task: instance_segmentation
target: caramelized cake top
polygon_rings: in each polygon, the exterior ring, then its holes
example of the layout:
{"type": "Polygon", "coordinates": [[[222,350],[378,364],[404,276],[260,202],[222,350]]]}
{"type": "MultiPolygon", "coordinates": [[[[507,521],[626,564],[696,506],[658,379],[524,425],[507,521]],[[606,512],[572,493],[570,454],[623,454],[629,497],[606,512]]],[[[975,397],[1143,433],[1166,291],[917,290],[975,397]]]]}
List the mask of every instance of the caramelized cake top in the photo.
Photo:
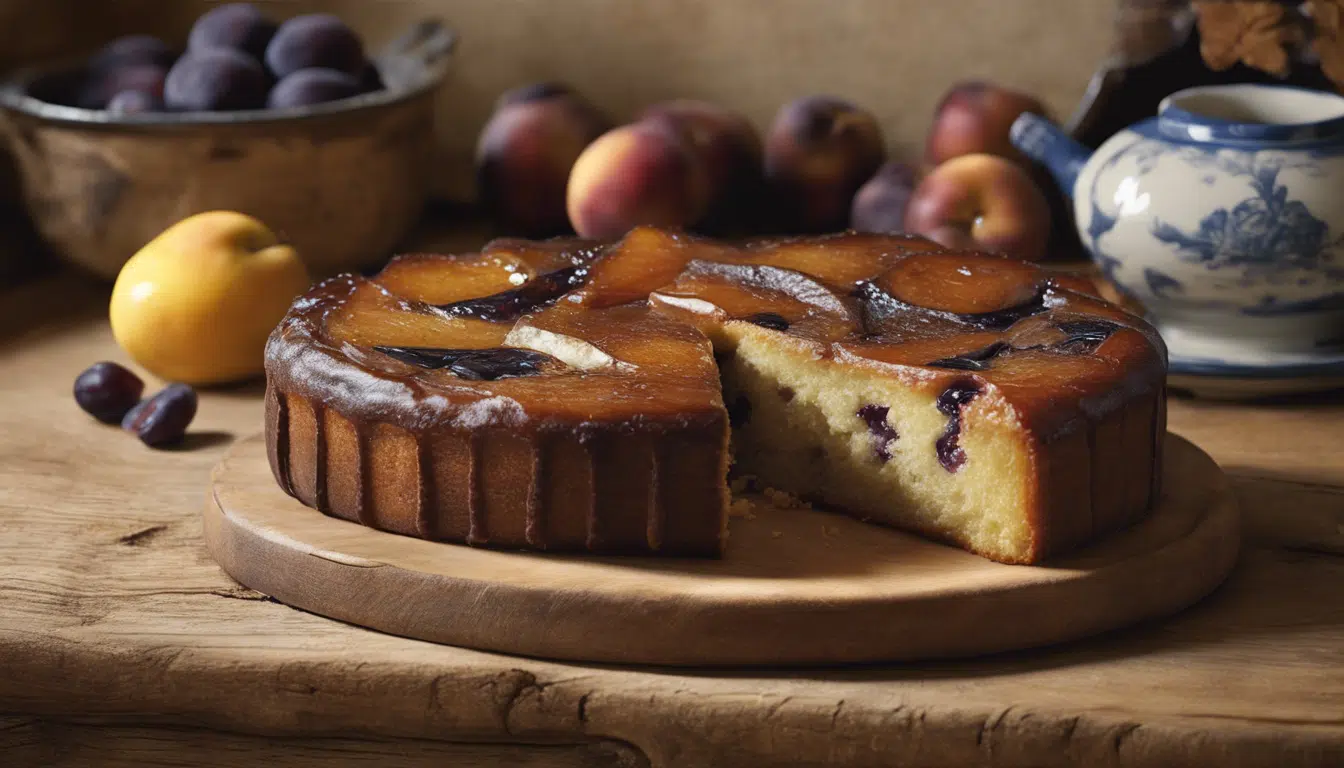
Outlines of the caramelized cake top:
{"type": "Polygon", "coordinates": [[[319,284],[297,301],[267,343],[267,372],[279,386],[319,398],[351,419],[389,422],[414,431],[495,426],[544,430],[614,428],[627,421],[651,427],[720,422],[724,417],[713,347],[727,352],[743,334],[768,334],[806,357],[885,373],[944,392],[997,390],[1022,421],[1044,439],[1105,416],[1162,379],[1166,350],[1152,326],[1091,294],[1087,281],[1051,274],[1032,264],[978,252],[950,251],[919,237],[846,234],[728,243],[642,227],[615,242],[497,240],[469,256],[418,254],[397,257],[375,277],[340,276],[319,284]]]}

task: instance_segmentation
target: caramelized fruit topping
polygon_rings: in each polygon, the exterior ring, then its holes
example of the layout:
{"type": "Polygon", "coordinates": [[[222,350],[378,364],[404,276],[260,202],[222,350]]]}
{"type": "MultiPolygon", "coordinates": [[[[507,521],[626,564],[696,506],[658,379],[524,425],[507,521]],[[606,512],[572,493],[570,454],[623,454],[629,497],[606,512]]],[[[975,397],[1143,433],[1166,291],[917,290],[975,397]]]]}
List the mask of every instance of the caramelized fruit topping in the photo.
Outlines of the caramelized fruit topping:
{"type": "Polygon", "coordinates": [[[1044,281],[1039,268],[1032,264],[996,255],[968,253],[955,256],[914,254],[904,259],[874,281],[893,297],[910,305],[964,315],[974,315],[1006,309],[1027,303],[1038,293],[1044,281]]]}
{"type": "Polygon", "coordinates": [[[543,365],[554,360],[549,356],[535,351],[510,348],[472,349],[442,349],[436,348],[375,346],[376,350],[405,363],[433,370],[446,369],[463,379],[491,381],[501,379],[537,375],[541,373],[543,365]]]}
{"type": "Polygon", "coordinates": [[[1058,304],[1059,300],[1048,283],[1041,285],[1030,298],[1017,305],[983,313],[958,313],[910,304],[892,295],[874,282],[863,282],[855,288],[854,295],[862,301],[865,326],[872,328],[879,326],[883,320],[899,314],[921,313],[986,330],[1004,330],[1023,318],[1040,313],[1058,304]]]}

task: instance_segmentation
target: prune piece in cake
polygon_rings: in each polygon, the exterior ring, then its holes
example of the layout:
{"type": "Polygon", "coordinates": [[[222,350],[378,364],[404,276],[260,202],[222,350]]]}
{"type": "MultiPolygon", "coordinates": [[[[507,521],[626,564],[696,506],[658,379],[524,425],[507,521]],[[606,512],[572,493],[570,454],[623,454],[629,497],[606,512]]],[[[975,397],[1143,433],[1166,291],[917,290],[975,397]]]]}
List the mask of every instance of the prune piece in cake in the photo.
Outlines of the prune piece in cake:
{"type": "Polygon", "coordinates": [[[447,369],[461,378],[472,380],[495,380],[541,374],[544,364],[554,361],[549,356],[532,350],[505,348],[481,349],[452,349],[376,346],[376,350],[406,363],[428,369],[447,369]]]}
{"type": "Polygon", "coordinates": [[[874,438],[874,453],[884,464],[892,459],[892,454],[890,449],[891,443],[899,438],[898,432],[888,421],[890,407],[873,404],[866,404],[859,409],[856,415],[863,421],[874,438]]]}
{"type": "Polygon", "coordinates": [[[779,331],[786,331],[790,326],[790,322],[782,316],[773,312],[761,312],[745,318],[747,321],[759,326],[779,331]]]}
{"type": "Polygon", "coordinates": [[[1061,322],[1056,326],[1066,335],[1065,339],[1054,345],[1056,349],[1077,353],[1085,353],[1093,351],[1103,343],[1122,326],[1110,321],[1098,319],[1079,319],[1061,322]]]}
{"type": "Polygon", "coordinates": [[[961,429],[961,410],[983,391],[980,384],[968,379],[957,381],[948,386],[938,397],[935,403],[937,410],[950,418],[944,432],[936,441],[935,448],[938,459],[943,468],[954,473],[965,464],[966,456],[959,444],[961,429]]]}
{"type": "Polygon", "coordinates": [[[958,370],[981,371],[988,369],[995,358],[1012,350],[1010,343],[1000,341],[991,344],[983,348],[951,357],[943,358],[929,362],[927,366],[958,370]]]}
{"type": "Polygon", "coordinates": [[[436,306],[450,316],[469,317],[490,321],[501,321],[514,320],[524,314],[552,303],[569,291],[583,283],[588,274],[588,267],[579,264],[539,275],[517,288],[488,296],[436,306]]]}

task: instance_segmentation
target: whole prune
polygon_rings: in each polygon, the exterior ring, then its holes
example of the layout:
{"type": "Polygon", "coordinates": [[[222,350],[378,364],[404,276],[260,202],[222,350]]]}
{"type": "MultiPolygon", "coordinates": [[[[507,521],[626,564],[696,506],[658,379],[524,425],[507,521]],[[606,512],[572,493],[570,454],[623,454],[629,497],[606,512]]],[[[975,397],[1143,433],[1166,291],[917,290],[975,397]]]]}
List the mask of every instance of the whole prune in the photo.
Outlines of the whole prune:
{"type": "Polygon", "coordinates": [[[144,386],[143,381],[131,371],[113,362],[104,361],[95,364],[81,373],[74,382],[73,393],[77,404],[85,411],[101,421],[112,424],[118,423],[139,402],[144,386]]]}
{"type": "Polygon", "coordinates": [[[310,68],[296,71],[283,78],[271,89],[267,103],[268,108],[280,108],[297,107],[333,101],[358,95],[361,91],[358,81],[346,73],[331,69],[310,68]]]}
{"type": "Polygon", "coordinates": [[[179,59],[167,75],[164,92],[165,102],[169,108],[177,110],[218,111],[260,108],[264,106],[269,85],[267,76],[259,64],[248,55],[231,49],[217,48],[190,52],[179,59]]]}
{"type": "Polygon", "coordinates": [[[281,24],[265,50],[264,62],[276,78],[282,78],[298,70],[317,67],[335,69],[354,76],[359,74],[366,62],[362,43],[357,35],[339,18],[330,14],[308,14],[292,18],[281,24]]]}
{"type": "Polygon", "coordinates": [[[277,30],[277,25],[265,17],[250,3],[233,3],[216,7],[200,16],[191,29],[188,39],[188,49],[196,51],[214,48],[225,48],[241,51],[260,61],[264,55],[267,47],[277,30]]]}
{"type": "Polygon", "coordinates": [[[147,446],[158,447],[180,441],[196,413],[198,399],[195,390],[186,384],[175,383],[162,390],[151,398],[141,403],[126,413],[121,423],[122,428],[137,435],[147,446]]]}
{"type": "Polygon", "coordinates": [[[165,69],[170,68],[177,54],[168,44],[151,35],[130,35],[115,39],[107,44],[89,59],[88,65],[91,71],[103,71],[127,66],[150,65],[165,69]]]}

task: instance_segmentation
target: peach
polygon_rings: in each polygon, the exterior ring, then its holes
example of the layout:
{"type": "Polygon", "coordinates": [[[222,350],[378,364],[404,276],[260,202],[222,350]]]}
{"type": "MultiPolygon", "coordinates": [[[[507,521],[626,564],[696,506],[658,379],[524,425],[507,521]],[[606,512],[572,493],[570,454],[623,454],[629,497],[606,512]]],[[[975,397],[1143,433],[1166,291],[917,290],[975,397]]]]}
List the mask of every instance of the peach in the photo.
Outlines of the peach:
{"type": "Polygon", "coordinates": [[[765,170],[773,216],[780,228],[793,231],[825,232],[846,227],[851,201],[856,192],[877,170],[884,160],[885,152],[881,130],[874,116],[847,101],[829,96],[812,96],[793,101],[780,109],[766,138],[765,151],[765,170]]]}
{"type": "Polygon", "coordinates": [[[584,150],[575,163],[567,186],[567,208],[571,224],[580,236],[598,239],[613,239],[640,225],[663,227],[689,227],[701,220],[708,208],[710,192],[709,175],[682,133],[659,123],[646,121],[619,127],[601,136],[584,150]]]}
{"type": "Polygon", "coordinates": [[[481,133],[476,150],[477,182],[481,201],[503,231],[533,237],[543,237],[563,233],[568,229],[565,205],[565,192],[568,178],[575,161],[588,144],[606,131],[610,124],[599,111],[564,86],[544,83],[512,90],[501,97],[497,109],[481,133]]]}
{"type": "Polygon", "coordinates": [[[938,105],[926,145],[925,160],[931,165],[938,165],[957,156],[980,153],[995,155],[1026,163],[1026,159],[1009,142],[1009,130],[1015,119],[1025,111],[1045,115],[1047,111],[1043,104],[1032,96],[994,84],[980,81],[968,81],[954,85],[938,105]]]}
{"type": "Polygon", "coordinates": [[[753,209],[759,201],[763,169],[763,151],[760,138],[752,124],[742,115],[708,102],[685,99],[679,99],[656,104],[646,109],[640,116],[641,121],[662,122],[683,134],[691,149],[697,153],[708,174],[711,193],[707,220],[700,225],[708,230],[725,230],[749,225],[754,216],[753,209]]]}
{"type": "Polygon", "coordinates": [[[1002,252],[1022,259],[1037,260],[1044,257],[1051,230],[1050,208],[1042,192],[1025,170],[1010,160],[987,154],[971,154],[954,158],[936,167],[916,188],[906,209],[905,224],[908,231],[928,237],[946,246],[1002,252]]]}
{"type": "Polygon", "coordinates": [[[908,164],[896,161],[891,161],[884,164],[873,177],[861,187],[853,199],[850,211],[850,228],[858,232],[875,233],[899,233],[905,231],[905,210],[917,182],[915,169],[908,164]]]}

